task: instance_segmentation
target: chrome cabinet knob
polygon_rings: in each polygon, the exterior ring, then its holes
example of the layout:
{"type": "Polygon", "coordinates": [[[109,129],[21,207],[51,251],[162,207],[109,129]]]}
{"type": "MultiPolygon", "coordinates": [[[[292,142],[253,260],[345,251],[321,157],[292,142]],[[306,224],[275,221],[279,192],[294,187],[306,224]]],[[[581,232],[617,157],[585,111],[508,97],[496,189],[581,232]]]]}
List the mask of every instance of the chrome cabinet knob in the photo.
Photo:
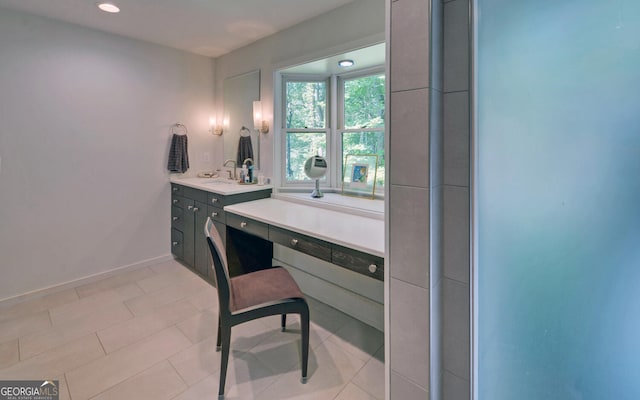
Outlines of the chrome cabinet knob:
{"type": "Polygon", "coordinates": [[[177,241],[173,241],[172,243],[172,247],[173,245],[174,247],[178,245],[179,243],[177,241]]]}
{"type": "Polygon", "coordinates": [[[292,246],[297,246],[298,242],[298,239],[291,239],[290,243],[291,243],[292,246]]]}
{"type": "Polygon", "coordinates": [[[180,218],[176,216],[172,217],[173,222],[174,221],[176,221],[180,218]]]}
{"type": "Polygon", "coordinates": [[[377,270],[377,266],[374,264],[370,264],[368,268],[370,273],[375,273],[377,270]]]}
{"type": "Polygon", "coordinates": [[[177,187],[173,187],[172,190],[175,192],[179,190],[177,187]]]}
{"type": "Polygon", "coordinates": [[[212,211],[211,216],[214,217],[218,216],[218,212],[213,212],[212,211]]]}
{"type": "Polygon", "coordinates": [[[192,211],[195,212],[199,211],[199,208],[198,207],[194,207],[193,206],[192,211]]]}
{"type": "Polygon", "coordinates": [[[192,210],[193,208],[194,207],[190,205],[186,208],[188,208],[188,210],[192,210]]]}
{"type": "Polygon", "coordinates": [[[247,226],[247,222],[244,222],[244,221],[240,223],[240,227],[243,228],[245,228],[247,226]]]}
{"type": "Polygon", "coordinates": [[[218,199],[216,198],[212,198],[212,203],[217,203],[218,201],[218,199]]]}
{"type": "Polygon", "coordinates": [[[179,201],[180,200],[174,199],[172,200],[173,204],[177,204],[179,201]]]}

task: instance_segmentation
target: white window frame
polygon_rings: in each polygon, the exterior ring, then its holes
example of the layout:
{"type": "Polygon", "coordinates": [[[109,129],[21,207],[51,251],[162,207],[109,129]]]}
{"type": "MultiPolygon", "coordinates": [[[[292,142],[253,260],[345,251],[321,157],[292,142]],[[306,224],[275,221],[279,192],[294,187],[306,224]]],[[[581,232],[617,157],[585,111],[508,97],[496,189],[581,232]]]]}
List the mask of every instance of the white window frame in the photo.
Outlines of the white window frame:
{"type": "MultiPolygon", "coordinates": [[[[342,137],[343,133],[356,132],[361,132],[365,130],[360,128],[345,128],[344,103],[344,82],[352,79],[379,74],[385,74],[385,81],[386,77],[384,66],[363,69],[344,74],[336,75],[336,91],[337,95],[336,103],[337,107],[336,118],[336,127],[334,131],[335,150],[335,180],[338,186],[337,188],[341,189],[344,158],[342,143],[342,137]]],[[[380,132],[384,137],[385,125],[379,128],[367,128],[366,132],[380,132]]],[[[388,99],[385,98],[385,114],[387,114],[388,104],[388,99]]],[[[385,156],[386,158],[387,150],[387,144],[385,141],[385,156]]],[[[383,191],[384,187],[376,186],[383,191]]]]}
{"type": "MultiPolygon", "coordinates": [[[[286,181],[286,158],[287,154],[286,139],[288,132],[326,132],[326,152],[323,156],[327,159],[328,169],[326,177],[320,181],[321,186],[327,190],[341,191],[342,187],[342,172],[343,166],[342,151],[342,132],[359,132],[363,129],[344,129],[344,112],[343,107],[344,90],[343,81],[381,73],[386,75],[384,65],[375,67],[357,70],[342,74],[327,75],[309,74],[278,74],[276,81],[280,81],[280,91],[276,97],[280,108],[279,117],[280,121],[277,140],[280,153],[275,164],[280,178],[279,186],[284,189],[309,188],[315,184],[311,181],[286,181]],[[327,81],[327,87],[326,97],[327,101],[325,129],[292,129],[286,128],[286,86],[289,81],[310,82],[327,81]]],[[[385,127],[367,129],[368,132],[379,131],[384,135],[385,127]]],[[[388,113],[388,99],[385,99],[385,113],[388,113]]],[[[387,143],[385,143],[385,157],[387,153],[387,143]]]]}
{"type": "MultiPolygon", "coordinates": [[[[309,133],[325,133],[326,149],[327,154],[332,154],[331,133],[331,106],[332,102],[330,77],[326,75],[298,74],[282,74],[280,113],[280,119],[281,121],[279,130],[280,142],[280,181],[282,187],[308,187],[312,185],[312,182],[303,180],[287,181],[286,174],[286,158],[287,154],[286,141],[287,134],[290,132],[309,133]],[[286,128],[286,92],[287,82],[326,82],[326,101],[327,105],[325,109],[325,128],[286,128]]],[[[331,163],[329,162],[328,172],[325,178],[320,181],[323,187],[331,186],[330,177],[331,163]]]]}

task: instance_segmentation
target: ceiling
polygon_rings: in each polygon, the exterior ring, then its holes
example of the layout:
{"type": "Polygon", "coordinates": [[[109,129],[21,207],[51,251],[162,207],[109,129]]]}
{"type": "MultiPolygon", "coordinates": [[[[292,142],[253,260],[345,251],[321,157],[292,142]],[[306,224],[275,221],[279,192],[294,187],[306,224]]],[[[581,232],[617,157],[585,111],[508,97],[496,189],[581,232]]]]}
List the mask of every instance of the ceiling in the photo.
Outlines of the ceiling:
{"type": "Polygon", "coordinates": [[[374,45],[334,55],[330,57],[294,66],[281,70],[281,72],[291,74],[316,74],[320,75],[331,74],[339,74],[348,72],[352,70],[357,70],[382,66],[385,61],[385,42],[374,45]],[[342,67],[338,65],[339,60],[348,59],[354,61],[353,66],[347,67],[342,67]]]}
{"type": "Polygon", "coordinates": [[[0,6],[42,16],[171,47],[210,57],[217,57],[244,46],[255,41],[346,4],[354,0],[115,0],[109,1],[120,7],[121,12],[117,14],[109,14],[99,10],[96,5],[99,0],[0,0],[0,6]]]}

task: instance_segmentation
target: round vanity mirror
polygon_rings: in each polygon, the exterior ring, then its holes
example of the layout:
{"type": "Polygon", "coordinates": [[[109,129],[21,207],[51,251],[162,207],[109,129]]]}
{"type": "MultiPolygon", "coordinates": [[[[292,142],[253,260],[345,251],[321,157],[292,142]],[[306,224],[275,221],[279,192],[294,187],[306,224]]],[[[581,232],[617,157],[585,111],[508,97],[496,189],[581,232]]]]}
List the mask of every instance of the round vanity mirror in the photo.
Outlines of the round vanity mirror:
{"type": "Polygon", "coordinates": [[[307,176],[312,179],[315,179],[315,188],[310,197],[319,198],[323,197],[323,193],[320,191],[319,184],[320,179],[325,176],[327,169],[327,163],[324,157],[317,155],[306,160],[304,167],[304,171],[307,176]]]}

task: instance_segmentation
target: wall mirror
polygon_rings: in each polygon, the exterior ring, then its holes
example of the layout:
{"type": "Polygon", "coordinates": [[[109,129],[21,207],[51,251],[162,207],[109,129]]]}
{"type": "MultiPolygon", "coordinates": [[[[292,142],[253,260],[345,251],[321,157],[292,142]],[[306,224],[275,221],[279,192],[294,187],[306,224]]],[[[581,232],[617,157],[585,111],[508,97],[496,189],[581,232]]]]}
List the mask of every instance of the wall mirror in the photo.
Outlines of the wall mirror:
{"type": "MultiPolygon", "coordinates": [[[[223,100],[225,127],[224,136],[224,159],[238,160],[239,154],[239,144],[242,148],[242,154],[246,154],[249,143],[252,151],[255,169],[259,169],[260,137],[260,133],[253,127],[253,101],[260,100],[260,71],[256,70],[224,79],[223,88],[223,100]],[[250,141],[245,138],[250,136],[250,141]]],[[[243,159],[236,166],[241,167],[243,159]]]]}

